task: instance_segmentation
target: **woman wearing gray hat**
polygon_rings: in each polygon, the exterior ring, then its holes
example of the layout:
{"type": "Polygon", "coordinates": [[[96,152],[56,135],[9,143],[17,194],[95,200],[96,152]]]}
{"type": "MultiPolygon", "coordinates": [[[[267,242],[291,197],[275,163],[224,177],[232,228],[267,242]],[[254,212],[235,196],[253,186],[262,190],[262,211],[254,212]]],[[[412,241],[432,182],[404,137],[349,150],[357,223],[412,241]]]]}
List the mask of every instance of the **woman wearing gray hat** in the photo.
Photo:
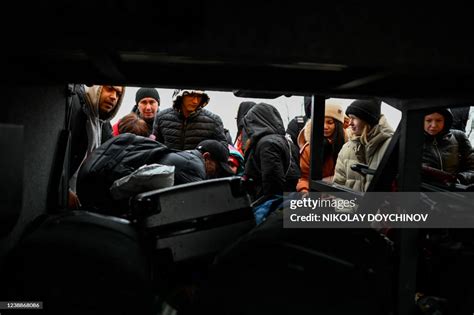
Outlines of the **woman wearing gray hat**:
{"type": "Polygon", "coordinates": [[[348,142],[346,142],[339,153],[335,169],[334,183],[345,186],[354,190],[364,192],[366,191],[372,178],[372,175],[363,175],[351,169],[351,165],[360,163],[366,165],[371,169],[377,169],[387,147],[393,134],[393,130],[389,125],[384,116],[380,110],[382,104],[378,101],[370,99],[371,100],[355,100],[346,110],[346,115],[350,118],[349,125],[352,135],[348,142]]]}

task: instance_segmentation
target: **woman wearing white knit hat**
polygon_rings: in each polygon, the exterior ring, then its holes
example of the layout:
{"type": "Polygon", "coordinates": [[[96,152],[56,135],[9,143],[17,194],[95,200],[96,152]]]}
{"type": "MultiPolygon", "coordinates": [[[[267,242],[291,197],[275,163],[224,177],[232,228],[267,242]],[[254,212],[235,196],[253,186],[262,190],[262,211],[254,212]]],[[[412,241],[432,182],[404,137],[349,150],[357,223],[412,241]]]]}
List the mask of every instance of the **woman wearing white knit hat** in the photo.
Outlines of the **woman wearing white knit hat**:
{"type": "MultiPolygon", "coordinates": [[[[323,157],[323,168],[322,172],[323,180],[332,181],[332,177],[334,174],[334,170],[338,154],[345,141],[345,133],[343,128],[344,120],[344,113],[341,105],[333,103],[327,103],[325,107],[324,136],[323,157]]],[[[298,144],[300,148],[300,161],[301,177],[298,182],[297,187],[297,191],[304,192],[309,192],[310,156],[311,119],[307,121],[307,122],[304,128],[300,133],[298,137],[298,144]]]]}

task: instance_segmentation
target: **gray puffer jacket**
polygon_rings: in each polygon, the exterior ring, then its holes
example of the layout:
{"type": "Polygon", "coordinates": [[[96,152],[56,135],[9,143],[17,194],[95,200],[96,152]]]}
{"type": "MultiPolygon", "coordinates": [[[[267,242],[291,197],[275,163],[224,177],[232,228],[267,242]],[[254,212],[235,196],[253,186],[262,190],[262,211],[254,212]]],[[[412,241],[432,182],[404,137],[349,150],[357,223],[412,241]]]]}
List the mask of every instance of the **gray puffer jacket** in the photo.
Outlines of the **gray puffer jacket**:
{"type": "Polygon", "coordinates": [[[170,148],[180,150],[190,150],[195,149],[200,142],[207,139],[212,139],[220,141],[227,147],[227,141],[224,132],[223,124],[221,118],[217,115],[205,109],[200,109],[192,113],[187,119],[179,112],[173,108],[168,108],[159,112],[155,118],[153,133],[156,137],[157,141],[164,144],[170,148]]]}

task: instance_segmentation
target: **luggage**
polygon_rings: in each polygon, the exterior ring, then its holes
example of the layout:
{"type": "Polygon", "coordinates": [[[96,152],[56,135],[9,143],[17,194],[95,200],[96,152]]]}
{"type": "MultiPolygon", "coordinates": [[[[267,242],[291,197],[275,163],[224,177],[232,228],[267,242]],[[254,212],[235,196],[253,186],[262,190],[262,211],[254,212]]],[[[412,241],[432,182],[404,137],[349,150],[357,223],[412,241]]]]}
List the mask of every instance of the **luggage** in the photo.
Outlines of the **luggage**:
{"type": "Polygon", "coordinates": [[[241,187],[241,177],[227,177],[186,184],[139,194],[132,201],[132,211],[136,217],[141,218],[141,226],[156,243],[156,249],[170,251],[174,262],[185,261],[189,259],[202,257],[216,252],[228,245],[255,226],[255,221],[248,194],[241,187]]]}
{"type": "Polygon", "coordinates": [[[115,181],[125,176],[129,175],[144,165],[156,163],[162,157],[171,151],[165,146],[153,140],[132,134],[126,133],[112,138],[93,151],[87,158],[82,165],[79,172],[77,180],[77,194],[84,209],[107,215],[120,216],[126,216],[128,209],[128,198],[121,200],[115,200],[111,194],[110,189],[115,181]]]}

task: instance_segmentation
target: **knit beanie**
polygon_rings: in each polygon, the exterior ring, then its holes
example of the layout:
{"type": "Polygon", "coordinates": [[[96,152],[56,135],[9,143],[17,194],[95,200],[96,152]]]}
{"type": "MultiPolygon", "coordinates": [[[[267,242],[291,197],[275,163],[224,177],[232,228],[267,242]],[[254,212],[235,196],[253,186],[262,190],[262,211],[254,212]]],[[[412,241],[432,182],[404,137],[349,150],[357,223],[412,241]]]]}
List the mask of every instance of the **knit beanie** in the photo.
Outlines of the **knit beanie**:
{"type": "Polygon", "coordinates": [[[155,99],[159,104],[160,100],[160,97],[158,91],[154,88],[140,88],[136,93],[136,95],[135,100],[137,105],[140,101],[141,100],[148,97],[151,98],[155,99]]]}
{"type": "Polygon", "coordinates": [[[367,99],[363,100],[357,100],[351,103],[346,110],[346,115],[353,115],[363,120],[372,126],[378,124],[381,114],[381,102],[371,99],[367,99]]]}
{"type": "Polygon", "coordinates": [[[325,106],[325,115],[326,117],[330,117],[339,121],[343,124],[344,122],[344,114],[343,109],[339,104],[331,103],[326,103],[325,106]]]}

